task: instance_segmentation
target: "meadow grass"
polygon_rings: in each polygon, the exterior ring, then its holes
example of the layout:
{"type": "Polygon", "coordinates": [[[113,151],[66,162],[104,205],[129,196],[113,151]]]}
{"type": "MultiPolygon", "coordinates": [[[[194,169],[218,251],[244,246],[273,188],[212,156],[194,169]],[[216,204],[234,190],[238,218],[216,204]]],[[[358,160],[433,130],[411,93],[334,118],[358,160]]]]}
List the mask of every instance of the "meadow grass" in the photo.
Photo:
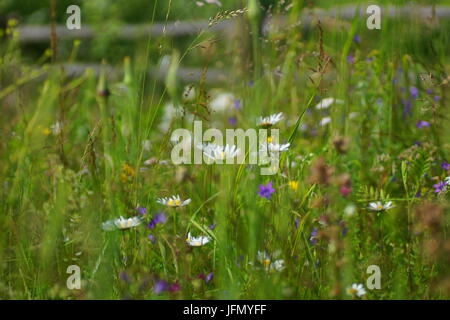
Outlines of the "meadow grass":
{"type": "MultiPolygon", "coordinates": [[[[433,299],[449,299],[450,293],[448,222],[448,194],[444,179],[449,175],[448,77],[449,65],[449,21],[383,18],[381,30],[367,30],[365,19],[315,21],[308,30],[295,24],[308,1],[292,1],[292,6],[272,8],[272,15],[286,15],[287,24],[262,36],[258,16],[236,11],[241,28],[230,36],[217,35],[206,29],[197,35],[177,41],[168,38],[140,40],[125,57],[106,47],[115,65],[123,71],[115,75],[87,70],[81,77],[68,77],[62,63],[79,61],[77,51],[91,52],[82,43],[62,44],[56,57],[48,50],[39,57],[29,58],[15,36],[3,36],[0,49],[0,182],[0,299],[433,299]],[[256,128],[256,118],[282,112],[285,118],[272,127],[280,130],[280,142],[290,142],[290,149],[281,156],[280,170],[274,175],[262,176],[257,165],[171,165],[171,131],[179,127],[192,129],[194,120],[202,120],[204,128],[256,128]],[[176,77],[178,69],[187,65],[222,68],[229,76],[223,83],[210,84],[203,80],[184,84],[176,77]],[[144,223],[125,230],[104,231],[101,224],[120,217],[139,217],[144,223]],[[165,84],[157,81],[147,73],[165,55],[172,57],[165,84]],[[366,284],[368,266],[380,266],[382,288],[370,290],[366,284]],[[81,268],[81,289],[69,290],[66,284],[70,264],[81,268]],[[223,110],[215,110],[212,101],[215,94],[211,88],[234,94],[223,110]],[[191,203],[177,208],[161,205],[156,199],[178,194],[191,203]],[[194,236],[209,236],[211,241],[200,247],[189,246],[185,239],[189,232],[194,236]],[[354,283],[363,284],[367,293],[359,297],[346,291],[354,283]],[[275,192],[266,198],[258,194],[260,186],[271,182],[275,192]],[[370,210],[370,203],[392,201],[393,207],[378,211],[370,210]],[[329,108],[315,108],[320,101],[331,96],[336,100],[329,108]],[[168,220],[148,226],[161,211],[168,220]],[[182,94],[186,84],[194,94],[188,98],[182,94]],[[177,114],[168,103],[182,111],[177,114]]],[[[173,14],[170,8],[162,13],[155,4],[148,15],[171,18],[173,14]]],[[[222,12],[215,20],[230,18],[222,12]]],[[[327,6],[344,2],[326,1],[327,6]]]]}

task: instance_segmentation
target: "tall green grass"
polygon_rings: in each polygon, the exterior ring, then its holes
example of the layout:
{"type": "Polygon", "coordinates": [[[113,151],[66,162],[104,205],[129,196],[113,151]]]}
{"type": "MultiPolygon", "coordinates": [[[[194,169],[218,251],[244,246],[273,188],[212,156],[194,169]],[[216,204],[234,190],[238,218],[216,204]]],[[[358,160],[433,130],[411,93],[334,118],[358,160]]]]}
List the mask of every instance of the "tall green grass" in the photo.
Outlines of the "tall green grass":
{"type": "MultiPolygon", "coordinates": [[[[345,289],[353,283],[366,284],[368,265],[380,266],[382,289],[368,290],[363,299],[448,299],[448,194],[436,194],[432,186],[449,175],[440,165],[449,158],[447,107],[449,22],[383,18],[382,30],[367,31],[363,17],[352,21],[322,21],[305,30],[294,24],[309,1],[292,1],[292,8],[274,7],[271,13],[286,15],[288,26],[264,36],[259,33],[258,24],[241,13],[243,31],[232,37],[222,37],[206,30],[197,36],[180,42],[167,38],[142,40],[128,58],[115,53],[113,45],[108,50],[123,71],[118,75],[107,74],[106,68],[97,76],[91,69],[78,78],[69,78],[63,68],[50,62],[48,52],[31,68],[24,51],[14,37],[2,38],[0,62],[1,137],[0,148],[0,299],[352,299],[345,289]],[[281,140],[291,142],[291,149],[283,156],[279,174],[261,177],[258,166],[236,165],[194,165],[176,166],[164,163],[143,164],[148,158],[171,159],[170,129],[193,127],[188,115],[203,121],[203,127],[229,128],[228,117],[236,116],[238,128],[254,128],[257,116],[283,112],[286,119],[274,127],[279,128],[281,140]],[[185,84],[172,74],[163,85],[146,73],[164,55],[178,56],[172,70],[194,62],[206,69],[223,66],[233,76],[221,86],[241,100],[243,108],[219,115],[208,108],[210,85],[202,80],[193,84],[197,94],[192,102],[183,101],[182,92],[185,84]],[[106,232],[100,227],[105,220],[137,215],[135,207],[146,207],[150,215],[164,210],[169,220],[149,230],[145,223],[130,230],[106,232]],[[168,100],[183,108],[185,116],[174,119],[168,132],[158,130],[168,100]],[[269,273],[257,258],[259,250],[285,260],[285,270],[269,273]],[[182,208],[163,208],[155,199],[175,194],[193,201],[182,208]],[[68,265],[80,266],[82,283],[80,291],[66,288],[68,265]],[[213,240],[203,247],[188,247],[185,240],[188,233],[210,236],[213,240]],[[370,201],[393,200],[395,208],[379,213],[367,210],[370,201]],[[313,107],[326,96],[344,100],[324,111],[313,107]],[[269,200],[258,196],[258,187],[271,181],[276,191],[269,200]],[[159,279],[179,286],[179,290],[153,291],[159,279]],[[344,197],[340,191],[344,180],[351,179],[351,193],[344,197]],[[340,150],[336,137],[348,137],[348,147],[340,150]],[[332,117],[329,126],[318,125],[325,115],[332,117]],[[420,129],[415,125],[422,120],[430,122],[430,127],[420,129]],[[419,89],[419,98],[411,98],[410,87],[419,89]],[[318,231],[315,245],[310,238],[315,227],[318,231]],[[213,272],[215,277],[207,283],[203,277],[213,272]],[[204,51],[204,44],[211,44],[213,51],[204,51]],[[291,181],[298,181],[298,188],[289,188],[291,181]],[[352,205],[355,209],[353,215],[347,213],[352,205]],[[152,148],[143,147],[148,139],[152,148]],[[360,35],[360,44],[353,40],[360,35]]],[[[74,47],[58,55],[57,62],[78,61],[74,47]]],[[[163,11],[155,5],[150,15],[171,18],[179,11],[163,11]]]]}

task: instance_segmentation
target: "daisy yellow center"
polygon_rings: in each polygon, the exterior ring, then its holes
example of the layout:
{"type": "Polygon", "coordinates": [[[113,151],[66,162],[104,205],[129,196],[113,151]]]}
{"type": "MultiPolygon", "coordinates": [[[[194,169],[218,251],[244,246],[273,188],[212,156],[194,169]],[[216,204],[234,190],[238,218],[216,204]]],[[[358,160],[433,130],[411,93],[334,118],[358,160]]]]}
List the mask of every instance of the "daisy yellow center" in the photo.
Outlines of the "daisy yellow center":
{"type": "Polygon", "coordinates": [[[268,137],[267,140],[268,143],[271,143],[273,141],[273,137],[268,137]]]}
{"type": "Polygon", "coordinates": [[[349,294],[355,294],[359,291],[354,288],[349,288],[348,291],[349,294]]]}
{"type": "Polygon", "coordinates": [[[377,207],[378,210],[382,210],[383,209],[383,205],[382,204],[378,204],[377,207]]]}
{"type": "Polygon", "coordinates": [[[181,201],[177,199],[172,199],[170,200],[166,203],[170,206],[179,206],[181,203],[181,201]]]}
{"type": "Polygon", "coordinates": [[[264,266],[266,266],[270,265],[271,261],[270,259],[264,259],[262,262],[264,266]]]}

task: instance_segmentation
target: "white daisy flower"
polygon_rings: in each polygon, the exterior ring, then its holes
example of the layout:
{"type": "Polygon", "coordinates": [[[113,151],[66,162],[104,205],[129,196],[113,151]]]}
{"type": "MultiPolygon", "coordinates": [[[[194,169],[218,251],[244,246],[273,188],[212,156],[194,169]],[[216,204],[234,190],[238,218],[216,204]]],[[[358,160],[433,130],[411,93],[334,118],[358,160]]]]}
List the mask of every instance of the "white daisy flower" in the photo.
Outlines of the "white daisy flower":
{"type": "Polygon", "coordinates": [[[266,251],[258,251],[257,253],[257,257],[258,261],[264,265],[266,265],[270,264],[271,260],[269,256],[266,251]]]}
{"type": "Polygon", "coordinates": [[[285,269],[284,261],[283,259],[279,259],[271,263],[270,268],[270,270],[274,270],[279,272],[285,269]]]}
{"type": "Polygon", "coordinates": [[[211,101],[209,103],[209,107],[212,111],[217,112],[224,112],[232,109],[234,105],[235,97],[232,93],[224,92],[220,92],[216,93],[213,93],[213,97],[211,101]]]}
{"type": "Polygon", "coordinates": [[[192,237],[191,233],[189,231],[186,241],[189,244],[187,245],[198,247],[198,246],[202,246],[206,244],[211,241],[211,238],[206,236],[192,237]]]}
{"type": "Polygon", "coordinates": [[[444,181],[445,181],[446,184],[450,186],[450,176],[449,176],[447,177],[446,177],[444,181]]]}
{"type": "Polygon", "coordinates": [[[170,207],[180,207],[188,205],[191,201],[191,199],[190,198],[183,201],[180,197],[179,195],[173,195],[175,196],[162,198],[157,199],[157,202],[163,205],[170,207]]]}
{"type": "MultiPolygon", "coordinates": [[[[258,251],[257,254],[257,259],[263,266],[266,271],[281,271],[285,268],[283,259],[278,259],[274,261],[272,259],[266,251],[258,251]]],[[[273,256],[277,256],[279,254],[275,252],[273,256]]]]}
{"type": "Polygon", "coordinates": [[[348,294],[353,296],[355,295],[359,297],[360,297],[366,294],[366,290],[365,290],[363,285],[361,284],[357,284],[355,283],[351,285],[353,286],[347,288],[347,292],[348,294]]]}
{"type": "Polygon", "coordinates": [[[240,154],[240,149],[233,145],[220,146],[212,143],[207,143],[209,144],[201,144],[197,145],[198,148],[202,150],[204,155],[209,159],[213,161],[217,161],[229,159],[233,158],[240,154]]]}
{"type": "Polygon", "coordinates": [[[282,111],[281,113],[274,114],[267,117],[259,117],[257,120],[257,125],[263,127],[270,127],[279,122],[284,118],[282,111]]]}
{"type": "Polygon", "coordinates": [[[329,124],[330,122],[331,124],[331,117],[325,117],[321,119],[320,124],[321,126],[325,126],[329,124]]]}
{"type": "Polygon", "coordinates": [[[376,201],[378,202],[370,202],[369,205],[368,209],[374,211],[385,211],[390,209],[394,207],[392,201],[388,201],[388,202],[384,204],[380,201],[376,201]]]}
{"type": "Polygon", "coordinates": [[[118,229],[123,230],[135,227],[141,224],[142,220],[138,217],[133,217],[126,219],[121,216],[119,219],[110,220],[103,223],[102,225],[102,229],[106,231],[112,231],[118,229]]]}
{"type": "Polygon", "coordinates": [[[344,101],[340,100],[334,98],[331,97],[323,99],[314,107],[319,110],[323,109],[327,109],[328,108],[335,103],[336,103],[342,104],[343,102],[344,101]]]}
{"type": "Polygon", "coordinates": [[[277,152],[275,153],[282,152],[289,150],[290,144],[291,143],[281,144],[268,143],[261,146],[264,150],[267,150],[272,153],[273,152],[277,152]]]}
{"type": "Polygon", "coordinates": [[[258,152],[260,161],[262,163],[268,163],[272,161],[270,160],[276,159],[280,158],[279,157],[280,152],[284,152],[288,150],[289,150],[290,144],[291,143],[281,144],[268,143],[266,144],[260,144],[260,147],[258,152]]]}

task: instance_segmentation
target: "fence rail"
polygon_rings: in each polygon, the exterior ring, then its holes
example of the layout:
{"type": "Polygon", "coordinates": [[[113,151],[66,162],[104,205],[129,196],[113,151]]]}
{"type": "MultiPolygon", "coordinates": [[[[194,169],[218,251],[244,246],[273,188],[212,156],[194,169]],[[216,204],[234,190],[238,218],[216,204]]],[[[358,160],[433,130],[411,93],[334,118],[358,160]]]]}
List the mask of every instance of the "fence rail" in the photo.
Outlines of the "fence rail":
{"type": "MultiPolygon", "coordinates": [[[[177,79],[178,79],[186,83],[191,83],[200,81],[202,79],[209,83],[218,83],[226,81],[229,77],[229,75],[226,71],[212,68],[209,68],[205,71],[199,68],[180,67],[177,71],[177,79]]],[[[66,75],[70,77],[77,77],[82,76],[90,68],[97,76],[103,68],[107,76],[119,76],[123,75],[123,70],[110,65],[104,65],[92,63],[64,63],[66,64],[55,65],[56,68],[60,67],[64,68],[66,75]]],[[[167,68],[150,67],[147,74],[149,78],[164,81],[167,75],[167,68]]]]}
{"type": "MultiPolygon", "coordinates": [[[[214,32],[220,32],[228,30],[235,25],[236,19],[221,21],[211,26],[208,21],[193,21],[175,22],[163,24],[141,25],[126,25],[118,27],[116,37],[123,39],[135,39],[148,36],[157,37],[165,35],[172,37],[198,34],[202,30],[206,30],[214,32]]],[[[450,6],[406,6],[402,7],[386,6],[382,8],[382,17],[414,18],[424,22],[428,19],[434,17],[438,19],[446,19],[450,18],[450,6]]],[[[300,26],[303,28],[310,28],[316,19],[323,19],[328,18],[348,20],[352,19],[357,16],[367,16],[364,5],[360,7],[350,6],[340,6],[327,10],[320,9],[306,10],[300,19],[300,26]]],[[[26,25],[19,28],[19,40],[24,43],[43,42],[50,40],[50,26],[42,25],[26,25]]],[[[101,28],[96,28],[89,26],[82,26],[82,30],[68,30],[64,25],[58,25],[56,28],[57,37],[63,39],[92,39],[106,31],[101,28]]],[[[270,28],[271,24],[270,19],[267,19],[265,29],[270,28]]]]}

